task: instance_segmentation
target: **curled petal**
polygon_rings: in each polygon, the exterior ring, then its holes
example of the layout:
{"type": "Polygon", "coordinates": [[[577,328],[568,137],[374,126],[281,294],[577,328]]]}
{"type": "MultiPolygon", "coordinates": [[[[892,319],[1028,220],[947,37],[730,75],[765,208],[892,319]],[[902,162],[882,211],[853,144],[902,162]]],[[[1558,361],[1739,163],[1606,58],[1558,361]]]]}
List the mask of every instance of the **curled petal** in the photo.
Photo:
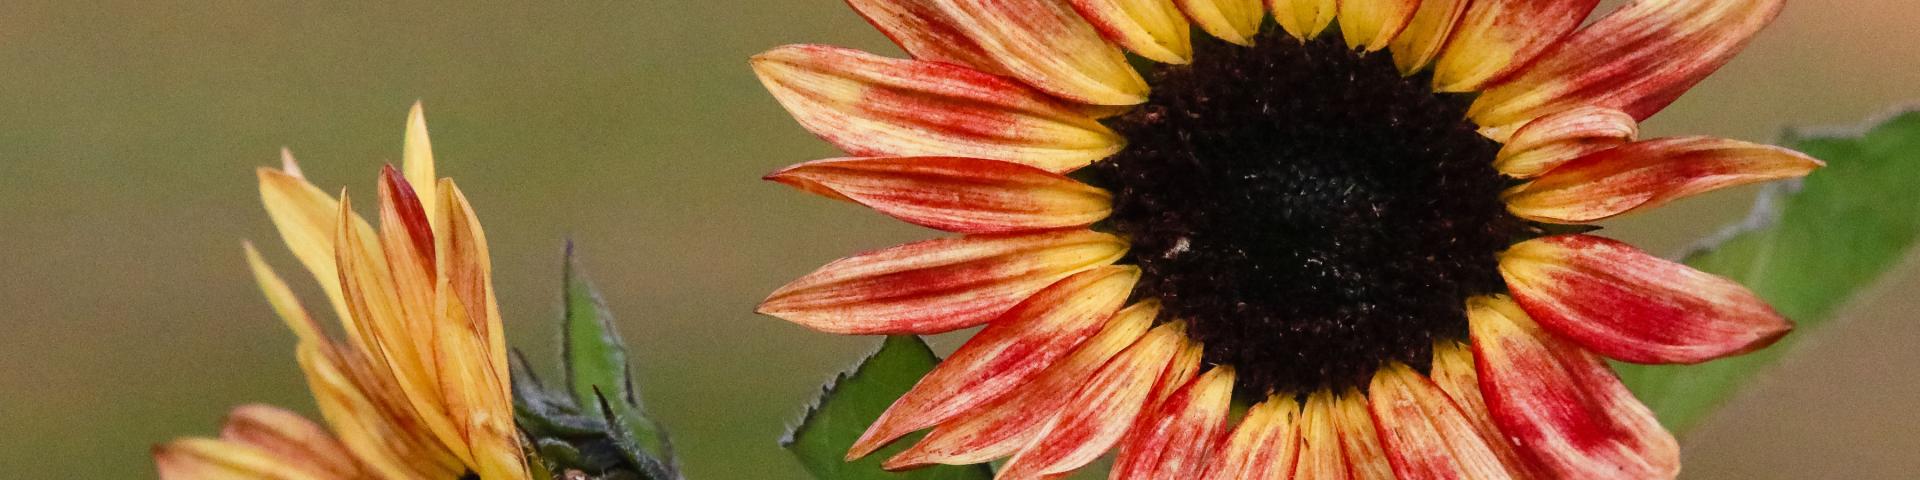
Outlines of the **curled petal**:
{"type": "Polygon", "coordinates": [[[1047,422],[1044,426],[1001,471],[999,477],[1005,479],[1050,477],[1072,471],[1093,461],[1120,441],[1151,398],[1157,381],[1184,346],[1184,325],[1173,323],[1156,328],[1118,354],[1090,378],[1085,379],[1064,404],[1066,408],[1047,422]]]}
{"type": "Polygon", "coordinates": [[[1580,346],[1610,358],[1637,363],[1695,363],[1748,352],[1770,345],[1791,331],[1793,325],[1746,288],[1733,281],[1654,256],[1620,242],[1588,235],[1561,235],[1520,242],[1501,255],[1500,268],[1515,299],[1539,325],[1580,346]]]}
{"type": "Polygon", "coordinates": [[[1390,41],[1392,56],[1402,74],[1410,75],[1427,67],[1440,53],[1469,6],[1470,0],[1425,0],[1420,3],[1413,17],[1403,31],[1390,41]]]}
{"type": "Polygon", "coordinates": [[[1515,479],[1539,478],[1544,476],[1536,472],[1532,462],[1518,452],[1493,420],[1481,391],[1481,383],[1475,370],[1474,358],[1470,347],[1455,341],[1444,340],[1436,343],[1430,376],[1432,381],[1451,399],[1481,438],[1484,444],[1497,457],[1500,464],[1505,467],[1508,477],[1515,479]]]}
{"type": "Polygon", "coordinates": [[[1804,176],[1825,164],[1804,154],[1783,148],[1724,139],[1701,137],[1685,137],[1642,141],[1594,153],[1569,161],[1526,184],[1514,187],[1503,194],[1512,212],[1521,217],[1536,221],[1567,224],[1593,222],[1641,209],[1657,207],[1681,198],[1722,188],[1804,176]]]}
{"type": "Polygon", "coordinates": [[[816,45],[788,45],[754,56],[752,66],[770,92],[806,129],[856,156],[956,156],[1017,162],[1056,172],[1070,171],[1119,151],[1125,141],[1085,113],[1024,84],[957,65],[928,61],[890,59],[850,49],[816,45]]]}
{"type": "Polygon", "coordinates": [[[1097,334],[1127,298],[1140,274],[1136,267],[1109,266],[1090,270],[1067,278],[1036,293],[995,320],[925,376],[881,415],[852,447],[847,458],[859,458],[907,433],[940,424],[995,400],[1026,385],[1054,363],[1097,334]]]}
{"type": "Polygon", "coordinates": [[[1333,21],[1338,12],[1337,0],[1265,0],[1276,22],[1287,32],[1297,39],[1309,40],[1319,36],[1333,21]]]}
{"type": "Polygon", "coordinates": [[[997,317],[1036,291],[1072,274],[1112,263],[1126,251],[1125,241],[1111,235],[1082,230],[1009,235],[985,235],[917,242],[835,261],[775,291],[756,310],[824,332],[854,334],[935,333],[978,325],[997,317]]]}
{"type": "Polygon", "coordinates": [[[1273,396],[1250,408],[1238,427],[1234,429],[1202,479],[1207,480],[1228,480],[1285,478],[1292,473],[1299,440],[1297,429],[1300,405],[1289,396],[1273,396]]]}
{"type": "Polygon", "coordinates": [[[1342,33],[1348,45],[1352,48],[1371,52],[1383,49],[1409,25],[1420,5],[1421,0],[1340,0],[1338,4],[1338,19],[1342,33]]]}
{"type": "Polygon", "coordinates": [[[1225,423],[1230,412],[1235,373],[1231,366],[1218,366],[1203,374],[1161,402],[1156,408],[1144,412],[1126,438],[1115,461],[1110,478],[1119,479],[1148,478],[1198,478],[1210,464],[1210,456],[1226,439],[1225,423]]]}
{"type": "Polygon", "coordinates": [[[1394,472],[1403,480],[1497,480],[1510,478],[1502,462],[1452,400],[1434,383],[1405,365],[1396,363],[1376,373],[1369,390],[1371,411],[1394,472]]]}
{"type": "Polygon", "coordinates": [[[1492,417],[1517,448],[1547,471],[1549,478],[1616,479],[1671,479],[1678,475],[1679,463],[1677,442],[1621,383],[1604,360],[1541,330],[1510,300],[1503,297],[1477,297],[1469,301],[1468,310],[1476,367],[1492,417]]]}
{"type": "Polygon", "coordinates": [[[1374,421],[1369,411],[1368,398],[1356,390],[1351,391],[1335,399],[1333,421],[1340,438],[1341,448],[1353,478],[1368,480],[1395,480],[1395,472],[1383,449],[1374,421]]]}
{"type": "Polygon", "coordinates": [[[1112,210],[1110,193],[1042,169],[1014,163],[991,160],[950,157],[885,157],[819,160],[796,165],[767,176],[768,179],[833,198],[849,200],[915,224],[959,233],[1002,233],[1084,226],[1105,218],[1112,210]]]}
{"type": "Polygon", "coordinates": [[[1174,0],[1177,5],[1194,24],[1215,37],[1237,45],[1248,46],[1253,45],[1253,39],[1258,33],[1265,14],[1265,8],[1261,0],[1174,0]]]}
{"type": "Polygon", "coordinates": [[[1336,400],[1330,392],[1323,390],[1309,396],[1304,404],[1298,432],[1300,436],[1298,455],[1292,477],[1297,479],[1344,480],[1351,478],[1351,473],[1342,449],[1339,432],[1335,423],[1336,400]]]}
{"type": "Polygon", "coordinates": [[[982,71],[1015,77],[1051,94],[1083,103],[1102,105],[1128,105],[1143,102],[1148,88],[1144,80],[1128,64],[1123,54],[1061,0],[848,0],[848,4],[915,58],[970,66],[982,71]]]}
{"type": "Polygon", "coordinates": [[[1498,153],[1494,166],[1502,173],[1517,178],[1534,178],[1579,157],[1624,145],[1637,139],[1639,132],[1638,122],[1631,116],[1622,111],[1601,107],[1584,106],[1541,117],[1526,124],[1515,132],[1498,153]]]}
{"type": "Polygon", "coordinates": [[[1505,77],[1528,64],[1545,50],[1557,44],[1581,24],[1598,4],[1599,0],[1479,0],[1472,2],[1452,33],[1435,66],[1435,89],[1444,92],[1463,92],[1476,91],[1505,77]]]}
{"type": "Polygon", "coordinates": [[[1763,28],[1779,14],[1785,0],[1646,0],[1633,2],[1584,29],[1519,73],[1514,79],[1482,94],[1470,109],[1469,117],[1495,132],[1508,130],[1540,115],[1580,105],[1596,105],[1624,111],[1637,120],[1651,117],[1733,58],[1763,28]]]}
{"type": "Polygon", "coordinates": [[[1101,33],[1115,43],[1151,60],[1172,64],[1185,64],[1191,61],[1193,52],[1188,24],[1171,0],[1070,0],[1072,6],[1101,33]]]}

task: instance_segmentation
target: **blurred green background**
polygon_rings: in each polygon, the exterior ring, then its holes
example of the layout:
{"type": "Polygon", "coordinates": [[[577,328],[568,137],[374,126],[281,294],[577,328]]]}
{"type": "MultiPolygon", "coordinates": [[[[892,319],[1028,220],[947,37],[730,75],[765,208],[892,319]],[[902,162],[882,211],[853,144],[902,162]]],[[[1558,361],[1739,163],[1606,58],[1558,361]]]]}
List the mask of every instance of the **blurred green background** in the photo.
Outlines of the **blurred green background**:
{"type": "MultiPolygon", "coordinates": [[[[313,410],[291,354],[293,340],[259,297],[239,254],[242,239],[256,239],[290,278],[300,278],[258,205],[252,169],[276,163],[279,147],[291,147],[318,185],[370,195],[378,165],[398,159],[405,108],[424,100],[442,173],[459,178],[489,230],[511,340],[539,360],[553,359],[562,239],[574,237],[619,319],[653,412],[673,430],[692,479],[802,478],[774,441],[824,380],[877,342],[816,333],[750,312],[764,293],[836,256],[931,235],[874,214],[757,180],[773,168],[836,153],[790,122],[745,66],[748,55],[785,43],[818,42],[896,51],[837,0],[652,0],[535,6],[502,2],[447,4],[261,2],[7,1],[0,6],[0,441],[0,472],[11,478],[151,478],[147,447],[178,435],[212,434],[229,406],[255,401],[313,410]]],[[[1908,320],[1920,305],[1916,269],[1905,267],[1836,326],[1803,339],[1791,360],[1686,442],[1689,478],[1904,478],[1920,471],[1919,326],[1908,320]]],[[[1787,125],[1852,124],[1920,94],[1920,33],[1912,0],[1799,1],[1737,61],[1647,126],[1651,135],[1703,133],[1766,141],[1787,125]]],[[[1741,189],[1615,223],[1610,233],[1667,253],[1741,215],[1751,191],[1741,189]]]]}

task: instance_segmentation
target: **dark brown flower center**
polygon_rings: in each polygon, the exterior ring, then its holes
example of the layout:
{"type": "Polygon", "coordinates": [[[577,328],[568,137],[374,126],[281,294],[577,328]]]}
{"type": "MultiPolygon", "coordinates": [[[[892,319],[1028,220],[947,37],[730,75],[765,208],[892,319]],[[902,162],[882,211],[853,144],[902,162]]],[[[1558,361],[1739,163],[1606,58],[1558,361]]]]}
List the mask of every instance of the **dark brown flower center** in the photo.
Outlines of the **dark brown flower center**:
{"type": "Polygon", "coordinates": [[[1469,296],[1504,291],[1494,256],[1529,228],[1507,212],[1498,194],[1512,181],[1490,167],[1500,145],[1480,135],[1465,115],[1470,96],[1434,94],[1425,75],[1402,77],[1387,52],[1361,53],[1349,49],[1335,32],[1304,44],[1282,33],[1264,34],[1252,48],[1196,37],[1194,63],[1154,67],[1148,76],[1155,89],[1146,105],[1107,122],[1130,141],[1126,150],[1085,170],[1084,178],[1115,193],[1115,212],[1103,226],[1132,239],[1131,261],[1145,270],[1138,295],[1163,299],[1169,318],[1190,321],[1190,335],[1205,344],[1207,362],[1236,366],[1246,393],[1291,392],[1363,386],[1383,363],[1396,360],[1426,368],[1435,338],[1465,338],[1464,300],[1469,296]]]}

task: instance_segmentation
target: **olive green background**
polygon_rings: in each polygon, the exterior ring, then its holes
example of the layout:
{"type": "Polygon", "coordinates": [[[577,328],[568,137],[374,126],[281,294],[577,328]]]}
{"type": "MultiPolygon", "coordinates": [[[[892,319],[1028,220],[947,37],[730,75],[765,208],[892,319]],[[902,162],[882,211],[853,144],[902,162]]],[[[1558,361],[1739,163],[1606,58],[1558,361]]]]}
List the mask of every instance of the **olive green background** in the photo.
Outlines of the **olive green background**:
{"type": "MultiPolygon", "coordinates": [[[[818,334],[750,311],[765,292],[840,255],[933,235],[862,210],[757,180],[782,165],[836,154],[788,120],[746,67],[747,56],[784,43],[819,42],[895,51],[835,0],[653,0],[552,5],[253,2],[6,2],[0,5],[0,476],[11,478],[151,478],[147,448],[174,436],[213,433],[227,408],[250,401],[313,409],[291,354],[293,341],[259,297],[239,255],[242,239],[255,239],[288,277],[304,281],[258,205],[252,169],[276,163],[279,147],[291,147],[316,183],[370,197],[378,165],[398,159],[405,108],[424,100],[442,172],[460,179],[489,231],[510,338],[539,360],[553,358],[562,239],[574,237],[619,319],[652,411],[673,430],[692,479],[787,479],[803,475],[773,442],[823,381],[877,341],[818,334]]],[[[1687,442],[1689,478],[1902,478],[1920,472],[1920,397],[1916,269],[1905,268],[1833,328],[1804,337],[1798,355],[1687,442]]],[[[1743,57],[1646,126],[1651,135],[1703,133],[1766,141],[1785,125],[1851,124],[1920,95],[1920,35],[1912,0],[1799,1],[1743,57]]],[[[1611,234],[1667,253],[1741,215],[1751,189],[1715,195],[1614,223],[1611,234]]]]}

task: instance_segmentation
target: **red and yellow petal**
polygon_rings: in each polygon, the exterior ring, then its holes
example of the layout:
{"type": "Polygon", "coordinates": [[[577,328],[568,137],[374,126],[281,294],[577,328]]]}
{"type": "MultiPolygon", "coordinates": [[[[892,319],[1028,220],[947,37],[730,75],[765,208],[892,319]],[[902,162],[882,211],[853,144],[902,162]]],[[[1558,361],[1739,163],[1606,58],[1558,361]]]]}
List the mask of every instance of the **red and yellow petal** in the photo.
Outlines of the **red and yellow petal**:
{"type": "Polygon", "coordinates": [[[819,160],[796,165],[769,175],[765,178],[825,196],[856,202],[910,223],[960,233],[1005,233],[1086,226],[1105,218],[1113,209],[1109,192],[1039,168],[1004,161],[950,157],[880,157],[819,160]]]}
{"type": "Polygon", "coordinates": [[[349,479],[362,477],[361,468],[346,448],[322,427],[295,413],[277,407],[255,404],[237,407],[229,413],[220,433],[221,441],[250,446],[267,453],[290,470],[332,479],[349,479]]]}
{"type": "Polygon", "coordinates": [[[1011,76],[1056,96],[1094,105],[1129,105],[1144,102],[1148,86],[1126,61],[1124,54],[1104,38],[1064,2],[1057,0],[848,0],[852,7],[915,58],[970,66],[986,72],[1011,76]]]}
{"type": "Polygon", "coordinates": [[[1403,480],[1495,480],[1511,478],[1502,462],[1452,399],[1429,379],[1403,364],[1395,363],[1376,373],[1368,390],[1371,412],[1394,472],[1403,480]]]}
{"type": "Polygon", "coordinates": [[[1584,106],[1544,116],[1527,123],[1513,133],[1498,153],[1494,165],[1502,174],[1524,179],[1537,177],[1561,165],[1586,155],[1621,146],[1637,139],[1639,132],[1638,121],[1624,112],[1604,107],[1584,106]]]}
{"type": "Polygon", "coordinates": [[[1440,53],[1469,6],[1469,0],[1425,0],[1420,3],[1413,17],[1403,31],[1390,41],[1391,55],[1402,74],[1410,75],[1427,67],[1440,53]]]}
{"type": "Polygon", "coordinates": [[[1292,478],[1323,480],[1345,480],[1351,478],[1351,472],[1342,449],[1339,431],[1335,423],[1336,400],[1332,394],[1326,391],[1320,391],[1309,396],[1303,406],[1299,429],[1299,449],[1292,478]]]}
{"type": "Polygon", "coordinates": [[[1231,43],[1244,46],[1252,45],[1266,14],[1262,0],[1175,0],[1176,4],[1189,20],[1211,35],[1231,43]]]}
{"type": "Polygon", "coordinates": [[[1000,160],[1025,164],[1056,172],[1068,172],[1121,150],[1124,140],[1080,110],[1019,82],[956,65],[930,61],[890,59],[850,49],[817,45],[788,45],[757,55],[751,63],[765,86],[803,127],[855,156],[954,156],[1000,160]]]}
{"type": "Polygon", "coordinates": [[[1435,65],[1434,87],[1440,92],[1465,92],[1476,91],[1501,80],[1532,61],[1543,52],[1556,45],[1575,30],[1597,5],[1600,0],[1478,0],[1471,3],[1452,32],[1435,65]]]}
{"type": "Polygon", "coordinates": [[[1497,457],[1500,464],[1505,467],[1508,477],[1515,479],[1540,478],[1530,460],[1518,452],[1493,420],[1481,391],[1481,386],[1470,346],[1449,340],[1444,340],[1436,343],[1430,377],[1434,384],[1450,398],[1478,434],[1486,447],[1497,457]]]}
{"type": "Polygon", "coordinates": [[[1610,358],[1637,363],[1696,363],[1753,351],[1771,344],[1790,332],[1793,326],[1763,301],[1739,283],[1648,254],[1625,243],[1588,235],[1564,235],[1540,238],[1517,244],[1500,256],[1500,269],[1515,299],[1539,325],[1580,346],[1610,358]]]}
{"type": "Polygon", "coordinates": [[[919,242],[850,257],[829,264],[775,291],[756,310],[824,332],[853,334],[936,333],[978,325],[995,318],[1044,287],[1073,274],[1112,263],[1126,252],[1126,242],[1111,235],[1084,230],[1069,230],[1010,235],[981,235],[919,242]]]}
{"type": "Polygon", "coordinates": [[[1543,331],[1512,301],[1502,297],[1478,297],[1469,301],[1468,312],[1477,370],[1492,417],[1514,444],[1553,478],[1612,479],[1669,479],[1677,476],[1680,461],[1677,442],[1617,378],[1604,360],[1543,331]]]}
{"type": "Polygon", "coordinates": [[[1240,424],[1236,427],[1213,460],[1202,480],[1230,480],[1287,478],[1293,470],[1299,442],[1298,426],[1299,406],[1290,395],[1270,397],[1250,408],[1240,424]]]}
{"type": "Polygon", "coordinates": [[[1338,0],[1265,0],[1277,24],[1297,39],[1306,40],[1318,37],[1333,21],[1338,13],[1338,0]]]}
{"type": "Polygon", "coordinates": [[[1193,51],[1188,24],[1182,14],[1171,0],[1069,0],[1072,7],[1106,37],[1121,46],[1151,60],[1171,64],[1186,64],[1192,60],[1193,51]]]}
{"type": "Polygon", "coordinates": [[[1225,440],[1227,418],[1230,412],[1235,373],[1232,366],[1214,367],[1168,397],[1155,408],[1144,412],[1121,446],[1111,471],[1111,478],[1121,479],[1144,478],[1196,478],[1203,474],[1213,453],[1225,440]]]}
{"type": "Polygon", "coordinates": [[[1116,356],[1083,382],[1064,404],[1065,409],[1047,423],[1002,469],[998,478],[1045,478],[1073,471],[1093,461],[1122,440],[1140,412],[1147,407],[1158,381],[1185,346],[1184,325],[1176,322],[1157,327],[1116,356]]]}
{"type": "Polygon", "coordinates": [[[1506,83],[1482,93],[1470,110],[1469,117],[1493,131],[1508,130],[1541,115],[1580,105],[1596,105],[1624,111],[1636,119],[1651,117],[1733,58],[1755,35],[1778,15],[1785,0],[1699,0],[1691,1],[1635,1],[1587,27],[1506,83]]]}
{"type": "Polygon", "coordinates": [[[1384,49],[1408,26],[1421,4],[1421,0],[1340,0],[1338,4],[1338,19],[1342,35],[1351,48],[1372,52],[1384,49]]]}
{"type": "Polygon", "coordinates": [[[1367,396],[1356,390],[1351,390],[1335,399],[1333,416],[1334,426],[1340,437],[1341,448],[1353,478],[1364,480],[1395,480],[1395,472],[1383,448],[1378,431],[1371,414],[1367,396]]]}
{"type": "Polygon", "coordinates": [[[1642,141],[1590,154],[1565,163],[1526,184],[1514,187],[1503,194],[1511,213],[1535,221],[1566,224],[1592,222],[1638,210],[1660,206],[1677,199],[1722,188],[1804,176],[1825,164],[1804,154],[1784,148],[1710,137],[1684,137],[1642,141]]]}
{"type": "Polygon", "coordinates": [[[1087,271],[1067,278],[1036,293],[995,320],[925,376],[882,415],[851,448],[847,458],[859,458],[908,433],[940,424],[995,400],[1028,384],[1048,367],[1097,334],[1127,298],[1140,274],[1136,267],[1108,266],[1087,271]]]}

